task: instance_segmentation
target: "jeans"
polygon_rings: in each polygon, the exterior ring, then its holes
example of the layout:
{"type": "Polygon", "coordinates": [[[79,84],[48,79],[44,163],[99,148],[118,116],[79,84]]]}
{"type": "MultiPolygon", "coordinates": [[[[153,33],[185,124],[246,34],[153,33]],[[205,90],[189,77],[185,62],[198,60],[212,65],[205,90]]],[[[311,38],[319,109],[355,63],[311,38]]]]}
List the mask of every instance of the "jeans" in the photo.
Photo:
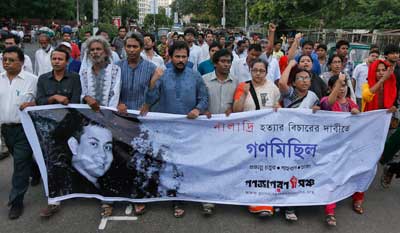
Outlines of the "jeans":
{"type": "Polygon", "coordinates": [[[23,203],[24,196],[29,186],[29,180],[32,167],[33,158],[32,157],[32,150],[27,139],[21,124],[3,124],[1,128],[2,135],[4,136],[5,142],[7,146],[10,153],[12,154],[13,158],[14,166],[13,164],[14,169],[12,177],[12,188],[9,197],[9,205],[19,204],[23,203]]]}

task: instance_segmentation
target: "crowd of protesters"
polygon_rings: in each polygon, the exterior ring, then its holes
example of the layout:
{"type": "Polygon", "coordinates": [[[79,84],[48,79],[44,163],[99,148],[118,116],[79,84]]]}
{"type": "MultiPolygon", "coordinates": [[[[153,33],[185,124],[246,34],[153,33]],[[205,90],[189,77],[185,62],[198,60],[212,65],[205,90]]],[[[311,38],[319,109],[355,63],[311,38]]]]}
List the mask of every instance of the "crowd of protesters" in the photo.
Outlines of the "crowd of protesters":
{"type": "MultiPolygon", "coordinates": [[[[118,36],[110,40],[107,32],[101,29],[94,35],[89,31],[85,33],[85,41],[79,46],[71,41],[71,30],[67,27],[62,30],[62,41],[54,48],[47,34],[39,34],[38,39],[40,47],[35,54],[35,65],[21,49],[19,36],[11,33],[2,37],[6,48],[1,55],[0,73],[0,117],[2,140],[14,158],[14,169],[9,204],[9,219],[17,219],[23,212],[23,200],[31,179],[32,184],[40,183],[40,175],[32,156],[32,151],[22,127],[18,112],[29,106],[39,105],[79,103],[87,104],[96,112],[103,106],[116,108],[120,113],[126,113],[128,109],[137,110],[144,116],[149,112],[157,112],[187,115],[188,119],[195,119],[201,115],[226,114],[272,108],[276,111],[280,108],[309,108],[315,112],[319,110],[349,112],[353,114],[385,108],[394,115],[391,126],[394,132],[389,136],[380,162],[384,166],[381,183],[384,188],[389,188],[393,177],[398,173],[400,165],[392,160],[400,148],[400,134],[395,113],[400,102],[399,96],[400,72],[399,46],[387,44],[383,52],[372,46],[367,58],[356,66],[349,56],[349,41],[337,40],[335,54],[329,55],[327,45],[307,40],[299,33],[281,41],[275,41],[276,25],[269,24],[267,39],[226,36],[209,30],[202,32],[187,27],[182,36],[175,32],[161,37],[158,46],[153,34],[130,32],[124,27],[118,28],[118,36]]],[[[262,216],[272,216],[275,211],[273,206],[248,206],[249,212],[262,216]]],[[[336,226],[335,202],[325,206],[326,224],[336,226]]],[[[363,213],[364,193],[354,193],[352,209],[359,214],[363,213]]],[[[43,217],[49,217],[60,210],[60,202],[52,202],[39,213],[43,217]]],[[[173,215],[181,218],[185,212],[183,202],[173,202],[173,215]]],[[[286,207],[285,218],[290,221],[297,221],[296,207],[286,207]]],[[[102,216],[112,216],[113,202],[102,202],[102,216]]],[[[211,203],[202,203],[202,210],[205,215],[214,214],[215,205],[211,203]]],[[[143,214],[147,206],[138,203],[134,205],[135,214],[143,214]]]]}

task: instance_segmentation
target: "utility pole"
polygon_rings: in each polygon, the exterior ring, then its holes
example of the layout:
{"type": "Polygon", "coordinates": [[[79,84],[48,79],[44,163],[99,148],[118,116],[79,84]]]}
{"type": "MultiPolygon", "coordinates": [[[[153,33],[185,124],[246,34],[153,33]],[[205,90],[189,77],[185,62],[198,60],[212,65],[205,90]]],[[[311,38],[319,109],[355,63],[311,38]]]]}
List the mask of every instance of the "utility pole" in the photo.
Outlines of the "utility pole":
{"type": "Polygon", "coordinates": [[[153,0],[153,24],[154,32],[156,32],[156,0],[153,0]]]}
{"type": "Polygon", "coordinates": [[[247,36],[249,35],[247,35],[248,33],[248,28],[247,30],[248,24],[248,0],[245,0],[245,31],[247,36]]]}
{"type": "Polygon", "coordinates": [[[98,7],[98,0],[94,0],[92,1],[93,7],[92,5],[93,9],[93,35],[95,35],[98,30],[98,22],[99,18],[98,14],[99,16],[98,7]]]}
{"type": "Polygon", "coordinates": [[[77,13],[76,11],[77,17],[77,25],[78,27],[80,23],[79,8],[79,0],[75,0],[78,1],[76,3],[77,13]]]}
{"type": "Polygon", "coordinates": [[[225,29],[226,21],[226,4],[225,0],[223,0],[223,12],[222,23],[221,23],[223,27],[223,29],[225,29]]]}

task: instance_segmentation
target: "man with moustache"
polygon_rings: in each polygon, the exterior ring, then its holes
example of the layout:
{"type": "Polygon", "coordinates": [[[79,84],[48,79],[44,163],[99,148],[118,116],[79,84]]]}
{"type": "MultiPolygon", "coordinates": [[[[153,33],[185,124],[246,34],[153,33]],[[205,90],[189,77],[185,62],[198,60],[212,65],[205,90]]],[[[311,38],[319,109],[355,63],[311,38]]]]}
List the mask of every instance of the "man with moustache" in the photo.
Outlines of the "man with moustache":
{"type": "MultiPolygon", "coordinates": [[[[176,114],[185,114],[190,119],[196,119],[199,115],[207,110],[208,106],[208,93],[207,88],[202,78],[198,72],[186,66],[189,56],[190,49],[187,43],[182,41],[176,41],[169,49],[173,66],[165,70],[164,74],[160,77],[157,76],[151,79],[148,91],[146,92],[145,103],[141,109],[141,115],[146,115],[150,108],[152,106],[157,103],[157,112],[176,114]]],[[[174,216],[178,218],[184,216],[184,210],[179,202],[174,202],[174,216]]]]}
{"type": "Polygon", "coordinates": [[[14,169],[12,179],[12,187],[10,192],[8,205],[11,206],[7,217],[12,220],[18,218],[22,215],[24,207],[23,202],[25,194],[29,186],[29,177],[31,172],[32,162],[32,151],[22,126],[19,114],[19,110],[23,110],[25,107],[32,106],[36,93],[37,77],[31,73],[23,70],[24,60],[24,55],[21,49],[15,46],[6,47],[2,55],[2,64],[5,70],[0,75],[0,115],[1,133],[4,137],[4,141],[10,153],[13,157],[13,164],[14,169]]]}
{"type": "Polygon", "coordinates": [[[149,61],[153,63],[158,68],[162,68],[160,69],[165,70],[166,69],[163,58],[154,51],[155,45],[155,38],[153,34],[147,33],[143,36],[144,48],[145,49],[141,51],[141,55],[144,59],[149,61]]]}
{"type": "MultiPolygon", "coordinates": [[[[71,73],[67,71],[67,67],[70,55],[67,51],[61,48],[57,48],[51,52],[51,63],[53,70],[40,76],[38,81],[36,103],[37,105],[60,104],[66,105],[70,103],[80,103],[81,87],[80,79],[78,73],[71,73]]],[[[60,210],[60,202],[48,202],[48,206],[40,211],[40,217],[50,217],[60,210]]]]}
{"type": "Polygon", "coordinates": [[[116,108],[119,102],[121,82],[121,72],[120,67],[112,63],[110,58],[111,56],[111,50],[110,45],[104,37],[100,36],[95,36],[88,39],[88,46],[87,55],[92,65],[81,68],[80,75],[82,90],[81,99],[83,103],[87,103],[94,111],[99,111],[100,106],[112,107],[116,108]]]}

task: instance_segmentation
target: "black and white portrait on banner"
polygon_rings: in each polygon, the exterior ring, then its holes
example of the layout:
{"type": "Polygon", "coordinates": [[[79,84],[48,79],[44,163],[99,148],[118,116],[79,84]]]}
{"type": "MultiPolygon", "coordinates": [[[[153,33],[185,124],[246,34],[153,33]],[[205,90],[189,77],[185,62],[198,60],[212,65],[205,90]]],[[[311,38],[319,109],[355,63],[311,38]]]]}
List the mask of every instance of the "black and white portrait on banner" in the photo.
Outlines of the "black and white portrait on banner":
{"type": "Polygon", "coordinates": [[[36,131],[42,151],[48,177],[49,198],[54,198],[72,194],[96,194],[106,197],[119,197],[137,199],[176,196],[183,175],[178,170],[176,166],[166,162],[163,157],[168,150],[168,145],[163,145],[155,150],[148,133],[141,128],[142,124],[134,114],[120,115],[115,111],[103,109],[99,112],[95,112],[90,109],[82,108],[61,108],[57,109],[29,111],[29,113],[36,131]],[[160,174],[169,177],[160,185],[160,174]]]}

